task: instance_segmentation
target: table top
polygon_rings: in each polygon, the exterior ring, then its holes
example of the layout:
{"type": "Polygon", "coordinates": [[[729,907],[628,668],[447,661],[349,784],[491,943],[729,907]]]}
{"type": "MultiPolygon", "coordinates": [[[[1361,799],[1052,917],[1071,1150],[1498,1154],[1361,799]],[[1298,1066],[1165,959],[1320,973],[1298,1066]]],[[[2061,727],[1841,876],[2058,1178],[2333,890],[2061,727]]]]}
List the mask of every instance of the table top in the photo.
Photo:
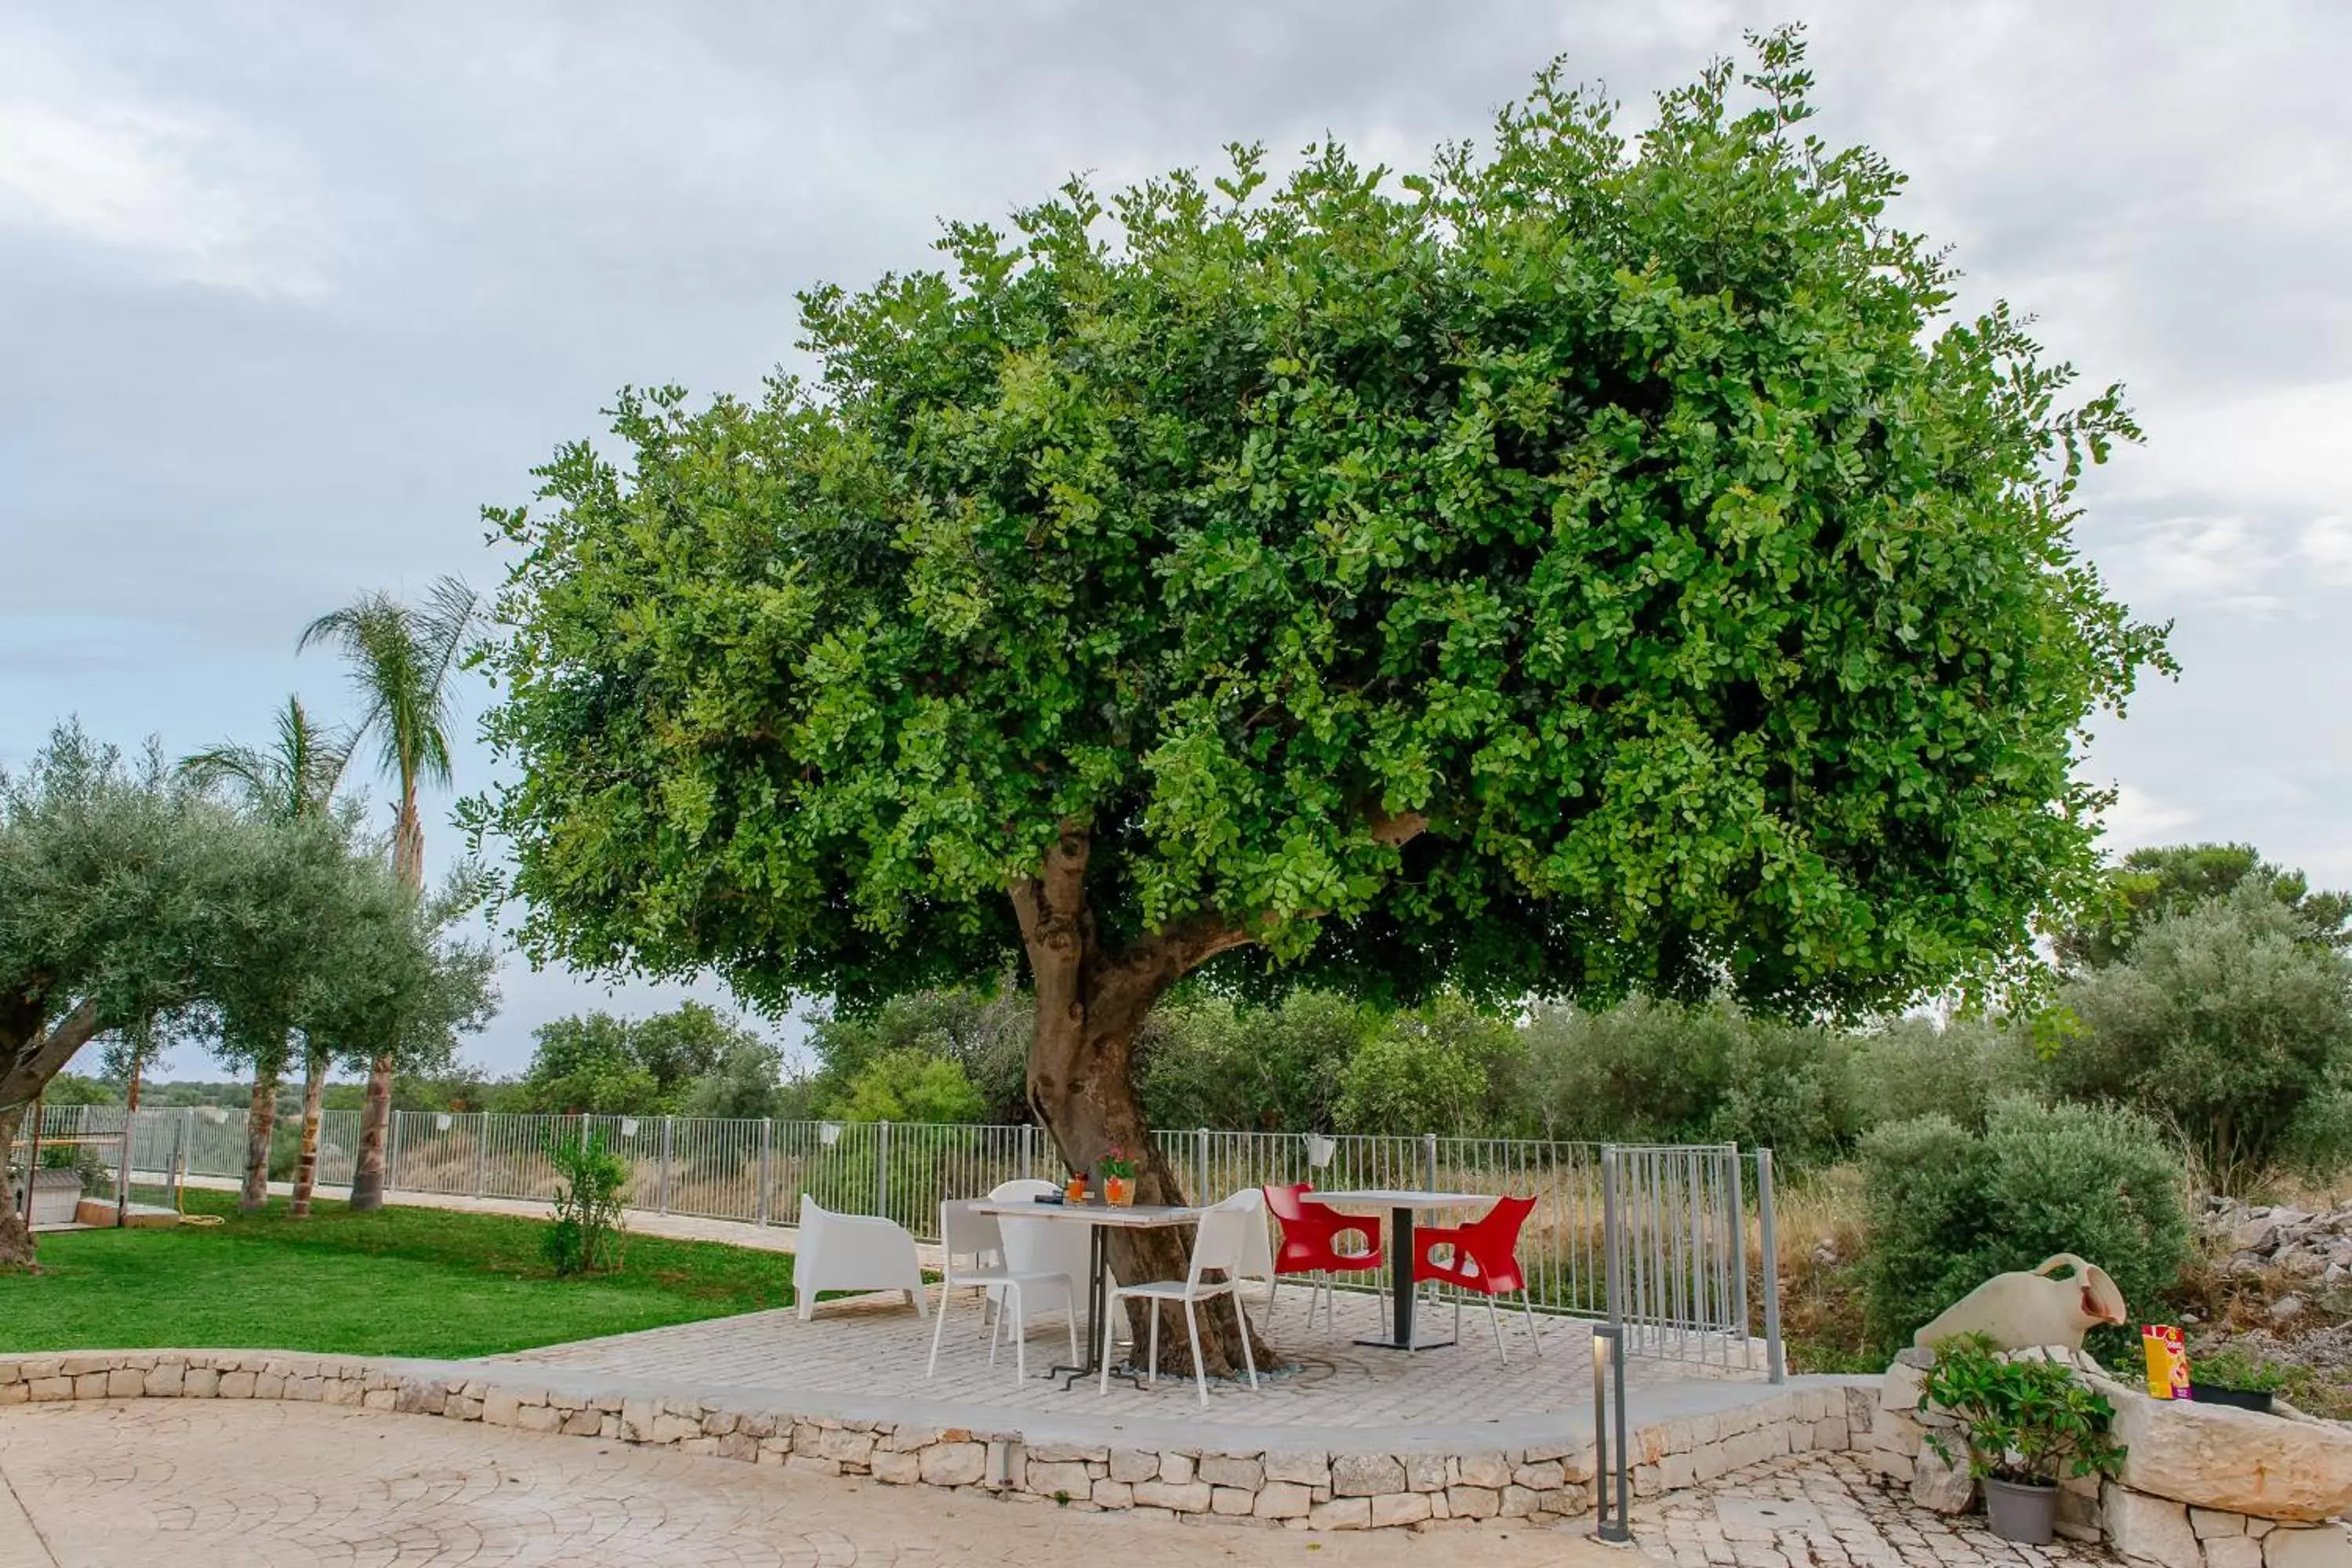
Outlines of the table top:
{"type": "Polygon", "coordinates": [[[1147,1228],[1195,1222],[1203,1211],[1196,1207],[1164,1205],[1112,1205],[1091,1202],[1073,1205],[1040,1203],[1024,1198],[999,1201],[984,1200],[972,1204],[972,1211],[995,1216],[1074,1221],[1117,1227],[1147,1228]]]}
{"type": "Polygon", "coordinates": [[[1327,1191],[1316,1188],[1301,1195],[1310,1202],[1325,1204],[1351,1204],[1394,1208],[1439,1210],[1492,1205],[1498,1200],[1494,1195],[1417,1190],[1378,1189],[1327,1191]]]}

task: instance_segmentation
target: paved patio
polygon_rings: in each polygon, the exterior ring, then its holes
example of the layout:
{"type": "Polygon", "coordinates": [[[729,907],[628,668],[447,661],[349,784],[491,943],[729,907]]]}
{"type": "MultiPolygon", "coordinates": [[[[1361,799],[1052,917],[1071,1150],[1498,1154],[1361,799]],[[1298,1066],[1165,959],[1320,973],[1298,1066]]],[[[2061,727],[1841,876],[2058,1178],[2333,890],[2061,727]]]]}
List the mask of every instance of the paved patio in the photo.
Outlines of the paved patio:
{"type": "Polygon", "coordinates": [[[816,1476],[620,1445],[316,1405],[132,1401],[12,1407],[0,1419],[0,1568],[252,1568],[256,1565],[381,1564],[775,1565],[779,1568],[1100,1568],[1107,1563],[1294,1568],[1338,1559],[1371,1568],[1598,1568],[1627,1560],[1564,1529],[1510,1526],[1433,1536],[1377,1531],[1335,1545],[1307,1535],[1226,1524],[1187,1525],[816,1476]]]}
{"type": "MultiPolygon", "coordinates": [[[[1168,1377],[1143,1390],[1114,1376],[1108,1395],[1046,1375],[1047,1367],[1067,1360],[1067,1337],[1061,1314],[1038,1314],[1030,1326],[1028,1379],[1016,1384],[1009,1342],[992,1369],[980,1312],[969,1296],[955,1305],[935,1380],[923,1376],[933,1328],[891,1294],[824,1303],[809,1324],[784,1310],[697,1322],[491,1358],[491,1363],[587,1372],[676,1387],[719,1387],[858,1402],[886,1399],[989,1409],[994,1426],[1085,1425],[1131,1430],[1140,1421],[1276,1433],[1354,1429],[1390,1439],[1398,1430],[1589,1426],[1591,1394],[1591,1325],[1580,1321],[1538,1317],[1542,1355],[1532,1353],[1526,1320],[1510,1312],[1503,1327],[1509,1361],[1499,1361],[1483,1309],[1465,1310],[1459,1344],[1410,1354],[1353,1343],[1381,1331],[1380,1306],[1370,1296],[1341,1294],[1336,1331],[1318,1311],[1309,1331],[1305,1289],[1286,1286],[1265,1336],[1290,1363],[1255,1394],[1243,1382],[1212,1383],[1209,1410],[1201,1411],[1191,1378],[1168,1377]]],[[[1628,1363],[1628,1386],[1645,1411],[1692,1383],[1736,1395],[1722,1371],[1636,1357],[1628,1363]]],[[[1423,1306],[1423,1329],[1451,1329],[1452,1308],[1423,1306]]],[[[1268,1323],[1262,1291],[1244,1288],[1252,1321],[1268,1323]]]]}

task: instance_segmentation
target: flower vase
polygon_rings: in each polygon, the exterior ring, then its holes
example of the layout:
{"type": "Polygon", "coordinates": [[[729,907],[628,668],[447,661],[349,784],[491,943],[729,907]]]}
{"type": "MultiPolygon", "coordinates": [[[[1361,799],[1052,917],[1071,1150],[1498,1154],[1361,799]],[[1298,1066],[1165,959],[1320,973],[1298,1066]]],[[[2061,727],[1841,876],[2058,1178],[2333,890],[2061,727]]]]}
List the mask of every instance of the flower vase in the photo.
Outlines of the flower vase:
{"type": "Polygon", "coordinates": [[[1105,1202],[1113,1206],[1130,1206],[1134,1200],[1134,1183],[1131,1177],[1107,1175],[1104,1179],[1105,1202]]]}

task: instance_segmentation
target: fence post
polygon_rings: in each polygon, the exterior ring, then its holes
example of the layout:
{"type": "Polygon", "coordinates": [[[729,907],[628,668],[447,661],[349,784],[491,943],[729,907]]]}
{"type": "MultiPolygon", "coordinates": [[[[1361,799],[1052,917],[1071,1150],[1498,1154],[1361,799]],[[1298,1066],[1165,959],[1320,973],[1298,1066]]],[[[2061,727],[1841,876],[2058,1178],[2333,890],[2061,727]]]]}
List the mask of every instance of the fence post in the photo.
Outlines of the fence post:
{"type": "Polygon", "coordinates": [[[1733,1314],[1741,1339],[1751,1346],[1743,1352],[1743,1363],[1752,1367],[1752,1342],[1749,1337],[1749,1299],[1746,1270],[1747,1263],[1744,1180],[1740,1152],[1736,1143],[1730,1146],[1725,1159],[1729,1188],[1729,1219],[1732,1229],[1734,1291],[1733,1314]]]}
{"type": "Polygon", "coordinates": [[[1194,1189],[1194,1202],[1204,1206],[1211,1202],[1208,1175],[1210,1131],[1205,1126],[1196,1130],[1196,1182],[1194,1189]]]}
{"type": "Polygon", "coordinates": [[[489,1130],[488,1112],[475,1112],[476,1127],[477,1159],[473,1195],[478,1199],[483,1197],[486,1188],[487,1138],[489,1130]]]}
{"type": "Polygon", "coordinates": [[[886,1217],[889,1216],[888,1168],[888,1158],[891,1138],[891,1123],[886,1121],[877,1124],[877,1208],[879,1215],[886,1217]]]}
{"type": "Polygon", "coordinates": [[[1785,1373],[1780,1331],[1772,1151],[1760,1147],[1757,1152],[1765,1327],[1768,1379],[1773,1384],[1784,1382],[1785,1373]]]}
{"type": "Polygon", "coordinates": [[[1024,1123],[1021,1127],[1021,1175],[1024,1180],[1034,1179],[1034,1126],[1031,1123],[1024,1123]]]}
{"type": "MultiPolygon", "coordinates": [[[[1622,1331],[1623,1302],[1621,1271],[1622,1224],[1620,1210],[1618,1151],[1614,1145],[1604,1145],[1601,1152],[1601,1178],[1603,1207],[1604,1286],[1608,1322],[1612,1331],[1622,1331]]],[[[1622,1355],[1625,1346],[1621,1331],[1614,1348],[1622,1355]]]]}
{"type": "Polygon", "coordinates": [[[395,1110],[387,1110],[386,1144],[382,1188],[386,1194],[394,1188],[400,1142],[399,1132],[402,1113],[395,1110]]]}
{"type": "Polygon", "coordinates": [[[1434,1132],[1424,1134],[1424,1162],[1427,1190],[1433,1192],[1438,1190],[1438,1138],[1434,1132]]]}
{"type": "Polygon", "coordinates": [[[658,1212],[667,1215],[669,1208],[674,1117],[665,1114],[662,1120],[659,1163],[658,1212]]]}
{"type": "Polygon", "coordinates": [[[770,1196],[772,1119],[761,1118],[758,1163],[758,1187],[755,1206],[756,1223],[764,1226],[770,1222],[770,1196]]]}

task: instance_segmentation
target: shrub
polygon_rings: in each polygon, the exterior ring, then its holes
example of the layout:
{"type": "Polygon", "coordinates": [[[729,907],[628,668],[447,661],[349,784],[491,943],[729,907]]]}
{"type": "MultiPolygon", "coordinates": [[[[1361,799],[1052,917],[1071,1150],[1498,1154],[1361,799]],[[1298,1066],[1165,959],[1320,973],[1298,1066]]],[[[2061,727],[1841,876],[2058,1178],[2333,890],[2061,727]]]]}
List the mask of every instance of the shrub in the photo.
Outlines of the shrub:
{"type": "Polygon", "coordinates": [[[2217,1187],[2243,1192],[2288,1159],[2324,1168],[2352,1153],[2352,1125],[2328,1103],[2352,1068],[2352,964],[2332,948],[2314,943],[2295,911],[2251,882],[2234,893],[2154,921],[2136,940],[2123,962],[2090,972],[2067,985],[2063,997],[2083,1028],[2054,1055],[2052,1068],[2063,1091],[2083,1100],[2116,1100],[2179,1129],[2217,1187]]]}
{"type": "Polygon", "coordinates": [[[1861,1128],[1849,1042],[1832,1031],[1756,1018],[1727,1003],[1689,1007],[1637,997],[1605,1012],[1556,1007],[1539,1010],[1523,1031],[1526,1047],[1517,1089],[1526,1131],[1545,1136],[1600,1142],[1728,1142],[1772,1147],[1789,1165],[1825,1163],[1849,1151],[1861,1128]]]}
{"type": "Polygon", "coordinates": [[[1980,1132],[1994,1102],[2012,1095],[2035,1093],[2043,1088],[2043,1077],[2026,1030],[1987,1019],[1963,1017],[1940,1027],[1926,1019],[1901,1018],[1855,1040],[1854,1079],[1857,1119],[1866,1127],[1884,1126],[1933,1113],[1946,1114],[1964,1128],[1980,1132]]]}
{"type": "Polygon", "coordinates": [[[621,1260],[620,1226],[630,1169],[627,1163],[611,1150],[603,1133],[592,1131],[583,1137],[554,1135],[546,1149],[558,1178],[553,1221],[542,1237],[542,1254],[559,1278],[619,1268],[621,1260]]]}
{"type": "MultiPolygon", "coordinates": [[[[2048,1361],[2002,1359],[1991,1340],[1972,1334],[1937,1345],[1937,1360],[1924,1384],[1919,1408],[1941,1408],[1958,1418],[1966,1436],[1968,1468],[1975,1479],[1994,1478],[2020,1484],[2050,1485],[2063,1479],[2115,1474],[2125,1454],[2108,1433],[2115,1414],[2109,1400],[2079,1380],[2069,1366],[2048,1361]]],[[[1942,1432],[1930,1430],[1928,1440],[1948,1462],[1958,1462],[1942,1432]]]]}
{"type": "Polygon", "coordinates": [[[1864,1259],[1866,1319],[1881,1350],[1897,1349],[1921,1325],[1991,1275],[2034,1266],[2054,1253],[2073,1251],[2106,1269],[2129,1302],[2148,1304],[2175,1281],[2190,1254],[2190,1229],[2180,1163],[2158,1130],[2145,1119],[2119,1109],[2071,1104],[2046,1106],[2014,1097],[1995,1103],[1979,1135],[1938,1113],[1879,1129],[1864,1141],[1862,1161],[1872,1240],[1864,1259]]]}

